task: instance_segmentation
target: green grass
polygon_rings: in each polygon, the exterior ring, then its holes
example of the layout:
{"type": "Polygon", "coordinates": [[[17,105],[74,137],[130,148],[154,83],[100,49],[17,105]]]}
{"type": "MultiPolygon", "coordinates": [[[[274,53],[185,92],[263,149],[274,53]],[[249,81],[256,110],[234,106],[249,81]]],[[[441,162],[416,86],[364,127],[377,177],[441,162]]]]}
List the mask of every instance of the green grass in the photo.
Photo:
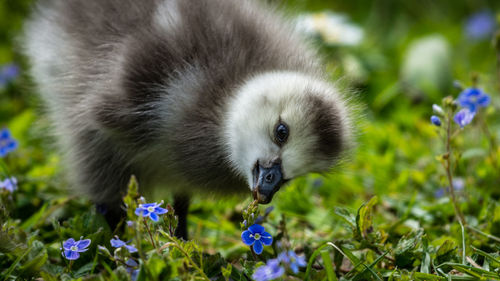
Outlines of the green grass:
{"type": "MultiPolygon", "coordinates": [[[[357,46],[333,46],[317,39],[333,81],[341,78],[341,85],[353,92],[360,107],[357,148],[345,162],[331,173],[298,178],[276,195],[272,204],[275,208],[265,219],[264,226],[274,239],[273,245],[265,247],[262,255],[256,256],[241,242],[242,221],[253,212],[263,214],[264,210],[248,210],[251,196],[224,199],[197,197],[190,209],[189,222],[191,241],[182,242],[172,237],[170,230],[176,219],[166,214],[158,224],[149,224],[151,237],[142,220],[133,214],[137,196],[135,184],[131,184],[128,198],[129,218],[136,223],[119,236],[124,240],[131,239],[140,251],[131,255],[123,249],[114,251],[109,242],[114,235],[89,201],[68,192],[59,154],[51,145],[53,141],[46,130],[49,126],[29,77],[25,73],[28,67],[14,42],[29,11],[30,1],[0,1],[0,65],[14,62],[22,66],[23,75],[0,90],[0,126],[9,128],[19,144],[19,148],[2,159],[9,173],[19,180],[19,189],[13,193],[0,192],[0,280],[20,280],[42,278],[46,280],[130,280],[123,262],[131,257],[138,261],[138,280],[194,280],[208,278],[215,280],[249,280],[256,268],[286,249],[292,249],[305,256],[307,264],[297,275],[287,269],[285,280],[500,280],[500,82],[496,62],[500,55],[500,44],[493,39],[471,40],[464,35],[464,23],[469,15],[486,7],[500,14],[500,3],[485,0],[480,7],[472,1],[339,1],[292,1],[285,3],[292,13],[329,10],[345,13],[365,30],[364,40],[357,46]],[[446,95],[456,98],[460,91],[451,84],[458,79],[467,88],[475,83],[491,95],[491,104],[452,139],[448,163],[443,133],[429,122],[433,103],[441,104],[446,95]],[[74,263],[62,258],[60,249],[65,239],[82,237],[93,240],[88,250],[74,263]],[[452,177],[463,180],[464,188],[457,191],[456,205],[464,215],[466,225],[462,228],[454,210],[453,202],[446,192],[437,198],[436,193],[449,185],[445,167],[449,162],[452,177]],[[423,64],[423,72],[412,61],[416,56],[412,51],[430,41],[435,42],[415,59],[423,64]]],[[[161,201],[157,198],[147,197],[147,201],[161,201]]],[[[448,113],[455,109],[443,105],[448,113]]]]}

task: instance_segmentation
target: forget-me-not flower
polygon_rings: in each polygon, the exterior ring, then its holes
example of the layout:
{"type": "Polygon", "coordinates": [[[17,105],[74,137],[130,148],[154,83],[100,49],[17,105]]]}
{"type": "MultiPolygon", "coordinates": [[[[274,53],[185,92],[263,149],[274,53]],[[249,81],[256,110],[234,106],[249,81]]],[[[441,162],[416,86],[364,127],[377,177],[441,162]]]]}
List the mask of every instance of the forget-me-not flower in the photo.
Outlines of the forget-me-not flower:
{"type": "Polygon", "coordinates": [[[471,123],[475,115],[475,112],[470,111],[468,108],[462,108],[454,117],[454,121],[462,128],[471,123]]]}
{"type": "Polygon", "coordinates": [[[434,115],[432,115],[430,119],[432,124],[439,127],[440,125],[441,127],[441,121],[439,117],[434,115]]]}
{"type": "Polygon", "coordinates": [[[251,246],[253,245],[253,249],[256,254],[261,254],[263,250],[263,245],[270,246],[273,240],[271,235],[267,232],[265,232],[265,229],[262,225],[254,224],[248,228],[248,230],[243,231],[241,235],[243,241],[246,245],[251,246]]]}
{"type": "Polygon", "coordinates": [[[487,10],[482,11],[478,12],[469,17],[466,23],[465,28],[465,32],[468,38],[473,39],[486,39],[490,37],[494,33],[495,29],[496,21],[493,13],[487,10]]]}
{"type": "Polygon", "coordinates": [[[12,178],[6,178],[5,180],[1,181],[0,182],[0,190],[3,189],[8,190],[6,191],[12,192],[16,190],[17,188],[17,179],[14,177],[10,177],[12,178]]]}
{"type": "Polygon", "coordinates": [[[470,111],[475,113],[479,107],[485,107],[489,105],[490,101],[490,96],[483,91],[477,88],[468,88],[463,91],[460,94],[457,100],[461,107],[466,108],[468,108],[470,111]]]}
{"type": "Polygon", "coordinates": [[[296,274],[299,270],[299,267],[305,267],[307,264],[304,256],[297,256],[295,252],[292,250],[287,251],[289,252],[283,252],[278,255],[278,260],[285,264],[288,264],[293,272],[296,274]]]}
{"type": "Polygon", "coordinates": [[[157,222],[159,218],[158,215],[164,214],[168,212],[168,210],[160,207],[161,203],[148,203],[144,204],[139,204],[139,207],[135,210],[135,214],[139,216],[152,218],[151,219],[156,222],[157,222]]]}
{"type": "Polygon", "coordinates": [[[0,131],[0,157],[4,157],[9,153],[16,149],[18,144],[17,145],[17,141],[13,139],[9,130],[5,128],[0,131]]]}
{"type": "Polygon", "coordinates": [[[113,237],[110,241],[111,246],[115,248],[125,247],[130,253],[134,253],[138,251],[137,248],[136,249],[134,245],[126,245],[131,242],[125,242],[121,240],[120,240],[116,235],[114,239],[113,237]]]}
{"type": "Polygon", "coordinates": [[[131,275],[131,280],[133,281],[137,280],[138,275],[139,273],[139,269],[136,268],[139,266],[137,262],[136,261],[132,259],[128,259],[126,262],[127,267],[126,268],[127,272],[131,275]]]}
{"type": "Polygon", "coordinates": [[[91,241],[90,239],[87,239],[76,241],[72,238],[70,238],[63,243],[63,250],[62,254],[66,259],[70,260],[74,260],[79,259],[80,255],[79,253],[87,251],[91,241]]]}
{"type": "Polygon", "coordinates": [[[20,70],[18,65],[11,63],[13,64],[8,64],[1,67],[0,72],[0,88],[6,85],[10,82],[12,81],[19,76],[20,70]]]}
{"type": "Polygon", "coordinates": [[[280,277],[285,273],[285,269],[281,266],[279,260],[277,259],[271,259],[267,261],[266,265],[265,265],[258,267],[252,276],[253,279],[257,281],[267,281],[279,278],[280,277]]]}

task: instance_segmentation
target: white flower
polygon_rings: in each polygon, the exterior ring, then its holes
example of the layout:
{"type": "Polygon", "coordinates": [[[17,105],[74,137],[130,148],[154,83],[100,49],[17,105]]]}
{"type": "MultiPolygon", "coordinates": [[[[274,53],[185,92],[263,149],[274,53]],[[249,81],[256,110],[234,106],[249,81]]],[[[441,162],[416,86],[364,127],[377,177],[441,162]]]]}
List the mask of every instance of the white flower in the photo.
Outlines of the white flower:
{"type": "Polygon", "coordinates": [[[297,19],[297,29],[302,32],[312,35],[319,35],[327,44],[336,45],[345,45],[352,46],[357,45],[362,41],[364,33],[362,29],[358,26],[349,22],[347,16],[327,11],[325,12],[301,15],[297,19]]]}
{"type": "Polygon", "coordinates": [[[444,110],[439,105],[435,104],[432,105],[433,112],[442,116],[444,115],[444,110]]]}

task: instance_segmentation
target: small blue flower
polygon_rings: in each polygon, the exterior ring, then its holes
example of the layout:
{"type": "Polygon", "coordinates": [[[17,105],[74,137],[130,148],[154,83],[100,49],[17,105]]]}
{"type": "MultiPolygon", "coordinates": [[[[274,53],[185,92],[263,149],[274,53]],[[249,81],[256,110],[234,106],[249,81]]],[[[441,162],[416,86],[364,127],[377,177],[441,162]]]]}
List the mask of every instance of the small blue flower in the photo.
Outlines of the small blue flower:
{"type": "Polygon", "coordinates": [[[454,121],[462,128],[471,123],[475,115],[475,112],[471,112],[468,108],[462,108],[454,117],[454,121]]]}
{"type": "Polygon", "coordinates": [[[465,32],[468,38],[473,39],[488,39],[494,32],[496,23],[494,15],[488,10],[484,10],[474,14],[468,18],[465,27],[465,32]]]}
{"type": "Polygon", "coordinates": [[[432,115],[430,119],[432,124],[439,127],[440,125],[441,127],[441,121],[439,117],[434,115],[432,115]]]}
{"type": "Polygon", "coordinates": [[[17,143],[12,137],[9,130],[4,128],[0,132],[0,157],[4,157],[9,153],[13,151],[17,148],[18,144],[17,143]]]}
{"type": "Polygon", "coordinates": [[[129,220],[127,221],[126,222],[127,226],[132,228],[133,226],[134,228],[134,223],[135,225],[134,221],[129,220]]]}
{"type": "Polygon", "coordinates": [[[158,215],[164,214],[168,212],[168,210],[160,207],[160,205],[164,203],[163,202],[161,203],[152,203],[140,204],[138,208],[135,211],[136,216],[149,217],[154,221],[157,222],[159,218],[158,215]]]}
{"type": "Polygon", "coordinates": [[[454,190],[456,191],[460,191],[464,190],[465,186],[465,182],[463,178],[454,178],[452,182],[453,182],[454,190]]]}
{"type": "Polygon", "coordinates": [[[263,250],[263,245],[267,246],[271,245],[273,240],[271,235],[265,231],[265,229],[262,225],[254,224],[248,228],[248,230],[243,231],[241,235],[243,241],[246,245],[251,246],[253,245],[253,249],[256,254],[261,254],[263,250]]]}
{"type": "Polygon", "coordinates": [[[0,182],[0,190],[2,189],[6,189],[7,191],[12,192],[16,190],[17,188],[17,179],[14,177],[10,177],[12,178],[6,178],[5,180],[1,181],[0,182]]]}
{"type": "Polygon", "coordinates": [[[445,190],[444,188],[441,188],[437,189],[434,193],[434,197],[438,199],[443,197],[445,194],[445,190]]]}
{"type": "Polygon", "coordinates": [[[278,259],[271,259],[267,261],[267,264],[262,266],[258,267],[252,276],[253,279],[257,281],[267,281],[279,278],[285,273],[284,267],[280,266],[280,263],[278,259]]]}
{"type": "Polygon", "coordinates": [[[461,107],[466,108],[468,108],[470,111],[475,113],[477,111],[478,107],[485,107],[489,105],[490,101],[490,96],[482,91],[482,90],[475,88],[468,88],[463,91],[460,94],[457,100],[461,107]]]}
{"type": "Polygon", "coordinates": [[[79,253],[87,251],[91,241],[90,239],[86,239],[82,240],[76,241],[72,238],[70,238],[63,243],[63,250],[62,254],[66,259],[70,260],[74,260],[79,259],[80,255],[79,253]]]}
{"type": "Polygon", "coordinates": [[[135,260],[131,259],[128,259],[126,263],[127,267],[126,269],[127,271],[131,276],[131,280],[133,281],[137,280],[138,275],[139,273],[139,269],[137,269],[138,265],[138,264],[135,260]]]}
{"type": "Polygon", "coordinates": [[[296,274],[298,273],[299,269],[299,267],[305,267],[307,264],[304,256],[297,256],[295,252],[292,250],[287,251],[289,252],[283,252],[278,255],[278,260],[284,263],[289,265],[292,271],[296,274]]]}
{"type": "Polygon", "coordinates": [[[112,247],[118,248],[123,247],[127,248],[130,253],[134,253],[138,251],[137,248],[136,249],[134,245],[126,245],[131,242],[130,241],[126,242],[120,240],[116,235],[114,239],[113,237],[110,241],[112,247]]]}
{"type": "Polygon", "coordinates": [[[0,87],[4,86],[18,77],[20,72],[19,66],[15,64],[9,64],[1,67],[0,72],[0,87]]]}

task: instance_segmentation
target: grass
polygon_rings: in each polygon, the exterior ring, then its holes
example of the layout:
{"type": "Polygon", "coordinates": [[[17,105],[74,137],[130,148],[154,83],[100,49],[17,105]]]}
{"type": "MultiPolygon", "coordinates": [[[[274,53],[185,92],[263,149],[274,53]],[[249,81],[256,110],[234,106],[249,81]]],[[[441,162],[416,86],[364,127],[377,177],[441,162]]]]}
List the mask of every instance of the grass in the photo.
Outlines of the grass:
{"type": "MultiPolygon", "coordinates": [[[[109,242],[114,234],[88,200],[68,192],[59,153],[50,145],[52,141],[47,133],[48,121],[40,109],[40,102],[26,72],[28,66],[14,42],[29,11],[30,1],[0,1],[0,66],[13,62],[21,66],[22,75],[0,88],[0,126],[9,128],[20,147],[0,160],[4,165],[0,180],[13,175],[19,180],[16,192],[0,191],[0,280],[34,279],[53,280],[130,280],[132,276],[138,280],[250,280],[256,269],[289,248],[305,258],[306,265],[295,274],[285,262],[283,280],[500,280],[500,146],[500,71],[496,61],[500,59],[500,47],[493,34],[479,40],[465,36],[464,27],[468,18],[476,11],[488,9],[499,16],[499,3],[484,1],[483,6],[463,1],[440,1],[436,3],[417,1],[341,1],[333,2],[296,0],[285,3],[291,13],[318,12],[328,9],[346,14],[364,30],[363,42],[350,46],[328,43],[320,34],[316,39],[333,79],[353,90],[363,112],[358,125],[358,146],[348,161],[331,173],[301,177],[276,194],[272,204],[275,208],[266,215],[263,207],[255,208],[249,196],[223,199],[196,197],[190,209],[189,228],[192,241],[182,242],[172,236],[176,221],[172,208],[157,224],[134,215],[139,196],[137,182],[131,181],[127,199],[129,220],[133,222],[119,237],[138,247],[138,252],[130,254],[125,248],[114,249],[109,242]],[[452,85],[455,79],[465,87],[478,86],[491,96],[491,104],[479,110],[471,124],[459,129],[451,119],[458,110],[452,103],[462,90],[452,85]],[[263,216],[261,223],[273,237],[274,243],[257,256],[241,239],[244,218],[249,226],[259,215],[263,216]],[[60,249],[64,240],[83,237],[93,241],[75,262],[63,258],[60,249]],[[433,104],[440,104],[445,112],[440,117],[444,124],[438,128],[429,122],[433,104]]],[[[149,202],[161,199],[145,196],[149,202]]],[[[163,208],[172,200],[167,196],[163,208]]]]}

